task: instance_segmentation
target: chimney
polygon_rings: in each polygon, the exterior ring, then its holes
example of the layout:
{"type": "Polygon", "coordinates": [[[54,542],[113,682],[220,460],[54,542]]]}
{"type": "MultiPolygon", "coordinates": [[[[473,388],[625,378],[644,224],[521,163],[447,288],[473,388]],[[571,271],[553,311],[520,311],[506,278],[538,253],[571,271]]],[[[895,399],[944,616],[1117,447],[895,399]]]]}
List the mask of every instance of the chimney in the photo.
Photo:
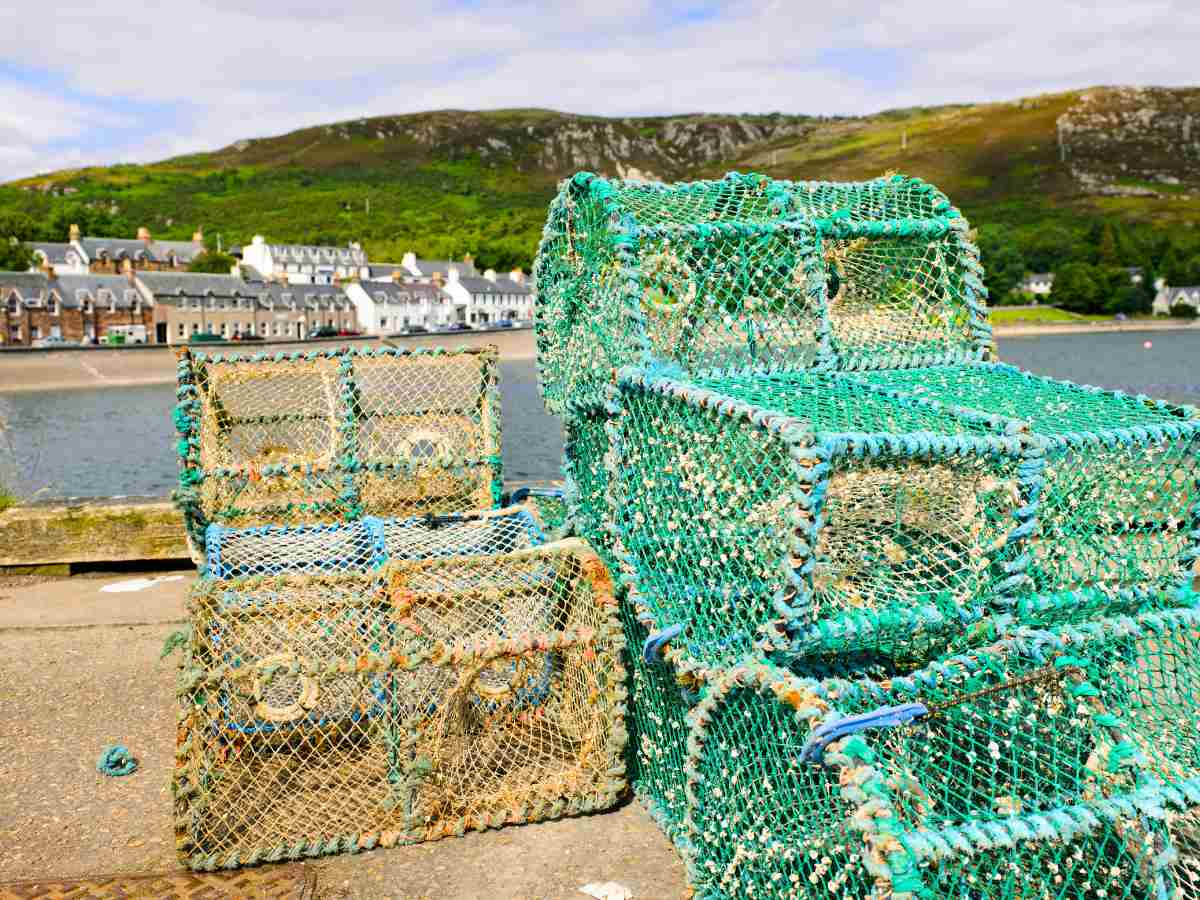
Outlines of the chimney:
{"type": "Polygon", "coordinates": [[[44,273],[48,280],[54,280],[56,276],[55,270],[52,264],[47,261],[44,267],[44,273]]]}
{"type": "Polygon", "coordinates": [[[137,239],[145,242],[149,242],[152,240],[150,230],[144,226],[138,227],[137,235],[137,239]]]}
{"type": "MultiPolygon", "coordinates": [[[[445,284],[443,276],[441,272],[433,272],[431,280],[433,284],[440,288],[445,284]]],[[[451,270],[452,272],[455,270],[451,270]]]]}
{"type": "Polygon", "coordinates": [[[128,257],[122,260],[121,272],[131,278],[133,275],[133,266],[132,262],[128,257]]]}
{"type": "Polygon", "coordinates": [[[74,242],[81,239],[81,232],[79,226],[76,224],[71,224],[69,228],[69,241],[74,242]]]}
{"type": "Polygon", "coordinates": [[[241,277],[241,269],[240,265],[236,265],[231,266],[230,275],[236,277],[241,277]]]}
{"type": "Polygon", "coordinates": [[[490,269],[485,270],[483,277],[488,281],[495,282],[497,277],[496,273],[494,269],[488,268],[490,269]]]}
{"type": "Polygon", "coordinates": [[[392,270],[391,279],[393,283],[402,283],[404,276],[403,270],[399,268],[392,270]]]}
{"type": "Polygon", "coordinates": [[[203,244],[204,237],[203,234],[202,227],[198,227],[193,234],[192,239],[193,243],[199,244],[203,244]]]}
{"type": "Polygon", "coordinates": [[[517,267],[511,271],[509,276],[512,281],[518,284],[525,284],[525,275],[521,267],[517,267]]]}

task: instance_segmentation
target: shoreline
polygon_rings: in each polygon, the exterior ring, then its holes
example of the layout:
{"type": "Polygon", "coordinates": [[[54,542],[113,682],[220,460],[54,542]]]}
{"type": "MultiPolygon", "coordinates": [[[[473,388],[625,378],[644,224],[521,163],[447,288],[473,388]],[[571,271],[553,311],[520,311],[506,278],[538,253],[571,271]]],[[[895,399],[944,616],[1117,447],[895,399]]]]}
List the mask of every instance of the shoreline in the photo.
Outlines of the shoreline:
{"type": "MultiPolygon", "coordinates": [[[[62,391],[90,389],[154,387],[174,384],[176,363],[172,346],[127,350],[53,350],[42,352],[0,353],[0,394],[62,391]]],[[[1200,332],[1200,324],[1171,321],[1133,320],[1124,322],[1102,321],[1098,322],[994,325],[993,336],[998,339],[1021,338],[1055,335],[1079,335],[1103,333],[1200,332]]],[[[531,329],[512,332],[420,336],[387,339],[400,347],[467,346],[497,345],[501,362],[529,361],[536,359],[536,340],[531,329]]],[[[198,350],[217,353],[287,352],[320,349],[324,344],[281,343],[260,345],[199,345],[198,350]]],[[[366,346],[379,346],[379,338],[361,341],[366,346]]]]}
{"type": "MultiPolygon", "coordinates": [[[[123,349],[59,349],[43,351],[0,352],[0,394],[173,385],[176,380],[175,345],[123,349]]],[[[498,346],[500,362],[533,360],[537,354],[533,330],[518,330],[388,338],[388,343],[401,348],[442,347],[448,348],[498,346]]],[[[280,343],[257,344],[192,345],[196,352],[228,355],[322,350],[332,346],[330,342],[310,343],[280,343]]],[[[378,337],[345,342],[355,346],[378,347],[384,342],[378,337]]]]}
{"type": "Polygon", "coordinates": [[[1045,335],[1133,332],[1190,331],[1200,332],[1200,322],[1186,324],[1169,320],[1164,322],[1149,320],[1131,320],[1123,322],[1103,321],[1091,321],[1079,323],[1015,324],[1003,325],[993,325],[993,335],[1000,338],[1045,335]]]}

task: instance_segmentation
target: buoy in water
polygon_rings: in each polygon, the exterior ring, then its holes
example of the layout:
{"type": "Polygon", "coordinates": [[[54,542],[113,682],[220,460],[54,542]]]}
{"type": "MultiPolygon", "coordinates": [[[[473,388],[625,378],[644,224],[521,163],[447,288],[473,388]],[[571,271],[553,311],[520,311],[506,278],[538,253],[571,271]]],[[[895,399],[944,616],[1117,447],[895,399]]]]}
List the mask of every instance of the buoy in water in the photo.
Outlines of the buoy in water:
{"type": "Polygon", "coordinates": [[[1148,340],[1143,343],[1144,350],[1145,349],[1151,349],[1153,345],[1152,341],[1148,340]]]}

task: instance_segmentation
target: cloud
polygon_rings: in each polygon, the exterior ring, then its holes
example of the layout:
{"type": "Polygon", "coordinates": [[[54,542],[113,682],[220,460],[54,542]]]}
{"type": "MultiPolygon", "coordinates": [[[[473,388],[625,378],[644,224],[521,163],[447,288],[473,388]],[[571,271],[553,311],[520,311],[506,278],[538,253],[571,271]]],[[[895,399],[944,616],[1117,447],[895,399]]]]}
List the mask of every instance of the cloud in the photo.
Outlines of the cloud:
{"type": "Polygon", "coordinates": [[[1101,83],[1185,83],[1200,23],[1200,5],[1184,0],[1073,0],[1059,4],[1022,0],[896,0],[889,4],[853,0],[837,5],[771,0],[737,3],[618,0],[553,3],[523,0],[446,3],[365,1],[336,8],[311,0],[249,5],[231,0],[168,2],[124,18],[110,8],[68,0],[47,13],[43,3],[10,0],[9,20],[37,24],[0,32],[0,180],[69,165],[147,160],[335,120],[437,108],[548,107],[583,113],[626,115],[703,111],[859,114],[902,105],[994,100],[1101,83]]]}

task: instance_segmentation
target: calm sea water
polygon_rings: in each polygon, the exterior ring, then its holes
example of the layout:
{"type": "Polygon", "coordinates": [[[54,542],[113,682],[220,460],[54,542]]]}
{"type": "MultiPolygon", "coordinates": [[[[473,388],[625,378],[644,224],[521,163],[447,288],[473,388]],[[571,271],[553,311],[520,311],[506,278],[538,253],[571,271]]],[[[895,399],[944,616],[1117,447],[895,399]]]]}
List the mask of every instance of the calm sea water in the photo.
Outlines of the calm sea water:
{"type": "MultiPolygon", "coordinates": [[[[0,438],[0,463],[6,467],[5,480],[15,484],[20,494],[47,497],[79,497],[125,495],[166,495],[175,487],[177,471],[170,411],[175,399],[173,386],[0,394],[0,414],[8,423],[8,438],[0,438]]],[[[1000,357],[1021,367],[1060,378],[1200,405],[1200,333],[1163,332],[1042,336],[1001,340],[1000,357]]],[[[558,477],[562,451],[562,431],[557,419],[547,414],[541,404],[533,361],[501,363],[505,474],[508,479],[552,479],[558,477]]]]}

